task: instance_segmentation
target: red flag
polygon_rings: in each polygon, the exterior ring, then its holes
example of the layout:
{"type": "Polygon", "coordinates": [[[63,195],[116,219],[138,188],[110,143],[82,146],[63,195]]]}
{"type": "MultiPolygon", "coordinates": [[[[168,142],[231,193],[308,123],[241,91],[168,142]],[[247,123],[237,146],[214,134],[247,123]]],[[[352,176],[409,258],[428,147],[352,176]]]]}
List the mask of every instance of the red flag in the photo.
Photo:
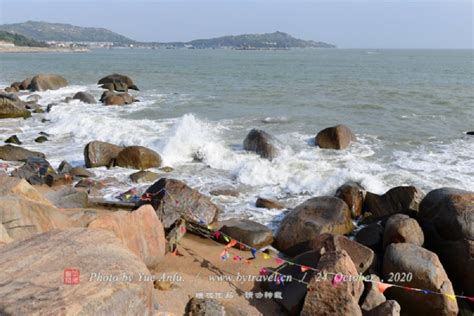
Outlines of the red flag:
{"type": "Polygon", "coordinates": [[[387,289],[392,286],[392,285],[380,282],[378,284],[378,288],[381,294],[382,292],[382,295],[385,291],[387,289]]]}
{"type": "Polygon", "coordinates": [[[279,258],[275,258],[275,260],[276,264],[281,265],[283,262],[283,260],[279,258]]]}
{"type": "Polygon", "coordinates": [[[474,297],[467,297],[470,301],[474,302],[474,297]]]}
{"type": "Polygon", "coordinates": [[[237,241],[233,239],[226,245],[226,248],[231,248],[237,244],[237,241]]]}
{"type": "Polygon", "coordinates": [[[301,272],[305,272],[311,268],[308,267],[303,265],[302,267],[301,265],[301,272]]]}
{"type": "Polygon", "coordinates": [[[214,237],[217,239],[219,239],[219,238],[221,234],[222,233],[218,230],[214,233],[214,237]]]}

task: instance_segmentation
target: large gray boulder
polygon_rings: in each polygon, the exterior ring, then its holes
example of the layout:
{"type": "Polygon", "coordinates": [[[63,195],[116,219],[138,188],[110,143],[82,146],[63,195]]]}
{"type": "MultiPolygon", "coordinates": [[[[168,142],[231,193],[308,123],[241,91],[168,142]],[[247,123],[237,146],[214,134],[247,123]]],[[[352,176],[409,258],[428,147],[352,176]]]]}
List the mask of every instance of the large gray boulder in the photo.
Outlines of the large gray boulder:
{"type": "Polygon", "coordinates": [[[86,167],[91,168],[104,166],[108,167],[111,166],[118,155],[123,149],[123,147],[108,143],[99,141],[92,141],[85,146],[84,151],[84,158],[86,167]]]}
{"type": "Polygon", "coordinates": [[[429,249],[437,253],[451,280],[455,286],[463,291],[469,296],[474,296],[474,192],[461,190],[450,188],[442,188],[429,192],[420,204],[419,221],[425,234],[426,246],[429,249]]]}
{"type": "Polygon", "coordinates": [[[243,146],[245,150],[251,151],[255,152],[263,158],[271,159],[275,158],[278,154],[280,145],[278,140],[273,136],[266,132],[262,130],[256,129],[252,129],[249,133],[244,140],[243,146]]]}
{"type": "Polygon", "coordinates": [[[162,161],[160,155],[154,151],[148,148],[141,146],[130,146],[123,149],[117,156],[115,163],[116,166],[141,170],[160,167],[162,161]]]}
{"type": "Polygon", "coordinates": [[[22,241],[15,241],[1,247],[0,266],[0,310],[2,314],[11,315],[138,315],[151,315],[153,288],[152,282],[139,281],[139,274],[151,275],[144,263],[134,254],[123,245],[121,241],[110,232],[97,229],[73,228],[65,230],[54,230],[39,234],[22,241]],[[76,277],[69,269],[74,269],[80,274],[76,277]]]}
{"type": "Polygon", "coordinates": [[[275,237],[275,247],[281,251],[290,255],[296,255],[311,249],[310,244],[317,236],[323,233],[344,234],[350,233],[353,229],[350,210],[345,202],[338,198],[326,196],[320,197],[312,198],[299,205],[287,214],[280,224],[278,231],[275,237]]]}
{"type": "Polygon", "coordinates": [[[0,146],[0,158],[1,160],[10,161],[21,161],[25,162],[30,158],[45,158],[45,155],[43,153],[31,151],[21,147],[12,145],[3,145],[5,146],[0,146]]]}
{"type": "Polygon", "coordinates": [[[59,89],[68,85],[68,83],[66,79],[59,75],[53,74],[38,74],[32,78],[29,88],[32,91],[36,91],[55,90],[59,89]]]}
{"type": "MultiPolygon", "coordinates": [[[[383,278],[386,282],[412,288],[417,288],[452,295],[454,292],[452,285],[437,255],[430,251],[413,244],[407,243],[393,243],[386,248],[383,265],[383,278]]],[[[440,315],[455,316],[458,312],[458,307],[457,303],[444,295],[427,295],[423,293],[414,291],[407,291],[401,288],[391,287],[384,292],[386,297],[397,301],[401,306],[403,313],[410,315],[440,315]]]]}

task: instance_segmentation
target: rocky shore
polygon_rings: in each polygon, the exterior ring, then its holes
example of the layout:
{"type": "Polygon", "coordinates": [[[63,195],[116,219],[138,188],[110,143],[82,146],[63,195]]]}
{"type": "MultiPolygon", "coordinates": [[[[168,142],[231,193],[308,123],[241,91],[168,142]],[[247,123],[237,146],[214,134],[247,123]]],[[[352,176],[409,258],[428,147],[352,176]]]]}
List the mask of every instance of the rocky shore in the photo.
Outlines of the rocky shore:
{"type": "Polygon", "coordinates": [[[89,50],[90,49],[82,48],[73,48],[75,49],[67,48],[61,48],[39,47],[31,47],[16,46],[12,47],[0,47],[0,53],[71,53],[88,52],[89,50]]]}
{"type": "MultiPolygon", "coordinates": [[[[333,196],[315,196],[290,209],[281,202],[262,197],[255,201],[257,207],[281,209],[284,215],[275,232],[256,222],[245,219],[220,220],[221,207],[208,196],[172,176],[172,168],[165,166],[159,153],[149,148],[132,144],[125,147],[97,140],[84,144],[84,163],[78,167],[65,160],[55,169],[44,153],[28,150],[16,135],[11,135],[0,148],[0,163],[7,171],[0,172],[0,314],[15,315],[33,314],[184,315],[470,315],[474,307],[474,192],[450,188],[436,188],[426,193],[414,186],[397,186],[381,195],[369,192],[359,183],[349,182],[341,186],[333,196]],[[128,168],[132,182],[153,182],[144,193],[132,188],[113,201],[92,199],[103,189],[115,183],[97,179],[94,168],[128,168]]],[[[34,92],[67,87],[68,81],[59,75],[39,74],[12,84],[0,93],[0,119],[22,120],[51,110],[37,103],[34,92]]],[[[126,106],[136,101],[128,90],[140,91],[131,78],[114,73],[97,81],[105,91],[99,101],[105,106],[126,106]]],[[[245,150],[270,161],[279,156],[282,147],[280,141],[265,131],[253,128],[242,142],[245,150]]],[[[328,150],[344,150],[358,139],[345,124],[324,128],[315,135],[313,145],[328,150]]],[[[77,90],[66,102],[74,99],[91,104],[98,103],[93,95],[77,90]]],[[[212,195],[239,196],[238,191],[223,188],[211,191],[212,195]]],[[[35,142],[48,141],[48,135],[40,135],[35,142]]]]}

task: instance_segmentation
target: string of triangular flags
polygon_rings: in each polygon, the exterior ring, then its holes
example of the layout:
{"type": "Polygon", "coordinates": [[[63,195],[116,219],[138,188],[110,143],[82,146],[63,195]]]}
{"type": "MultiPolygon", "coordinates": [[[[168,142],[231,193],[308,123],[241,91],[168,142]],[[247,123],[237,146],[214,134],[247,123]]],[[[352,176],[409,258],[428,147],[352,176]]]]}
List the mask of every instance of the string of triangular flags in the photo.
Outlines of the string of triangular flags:
{"type": "MultiPolygon", "coordinates": [[[[242,262],[246,264],[251,264],[251,260],[257,258],[257,253],[261,253],[264,260],[273,259],[277,265],[287,264],[291,266],[299,266],[301,271],[303,273],[309,270],[326,274],[327,275],[333,276],[332,283],[334,287],[343,281],[342,274],[323,271],[304,265],[299,264],[267,253],[263,251],[241,242],[224,233],[219,230],[214,230],[211,225],[204,226],[205,223],[202,219],[199,224],[209,232],[209,236],[204,236],[217,243],[221,236],[227,243],[220,255],[221,259],[225,261],[231,257],[233,258],[233,261],[242,262]],[[239,246],[240,250],[249,250],[251,254],[252,258],[250,259],[245,259],[239,255],[233,254],[229,250],[235,246],[239,246]]],[[[457,298],[464,299],[474,302],[474,297],[452,294],[442,293],[430,290],[410,287],[378,281],[368,279],[364,279],[365,282],[371,282],[376,284],[379,291],[383,294],[390,287],[400,288],[409,291],[419,292],[425,294],[431,294],[445,296],[455,302],[457,298]]],[[[260,274],[266,274],[270,272],[279,276],[275,278],[277,285],[284,281],[284,277],[289,275],[283,274],[277,270],[271,270],[264,268],[260,268],[260,274]]],[[[168,196],[175,201],[176,206],[179,207],[179,201],[173,197],[171,193],[163,188],[163,189],[151,195],[157,195],[163,191],[167,197],[168,196]]],[[[298,279],[291,276],[291,279],[307,285],[309,285],[309,283],[303,280],[298,279]]],[[[145,199],[149,199],[151,194],[147,194],[145,199]]],[[[256,264],[255,268],[259,268],[256,264]]],[[[176,255],[176,249],[174,253],[176,255]]],[[[303,277],[304,280],[306,274],[303,277]]]]}

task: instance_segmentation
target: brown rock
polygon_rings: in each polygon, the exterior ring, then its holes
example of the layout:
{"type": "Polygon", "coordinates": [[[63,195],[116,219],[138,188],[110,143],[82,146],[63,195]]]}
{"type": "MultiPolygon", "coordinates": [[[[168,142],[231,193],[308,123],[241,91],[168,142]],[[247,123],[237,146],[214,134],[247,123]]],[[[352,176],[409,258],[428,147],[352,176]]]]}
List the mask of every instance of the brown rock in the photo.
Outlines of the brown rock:
{"type": "Polygon", "coordinates": [[[27,161],[29,157],[45,158],[45,155],[42,153],[31,151],[21,147],[17,146],[10,145],[6,145],[4,146],[0,146],[0,158],[1,160],[10,161],[27,161]]]}
{"type": "Polygon", "coordinates": [[[11,118],[26,118],[31,117],[31,113],[26,109],[26,104],[13,94],[4,93],[0,92],[0,119],[11,118]]]}
{"type": "Polygon", "coordinates": [[[36,91],[55,90],[60,88],[65,87],[68,85],[66,79],[59,75],[51,74],[40,74],[33,77],[29,86],[30,91],[36,91]]]}
{"type": "Polygon", "coordinates": [[[89,228],[98,228],[112,231],[130,250],[141,258],[148,268],[154,268],[164,257],[166,244],[163,226],[159,220],[153,208],[149,205],[145,205],[133,212],[119,211],[109,214],[102,215],[88,225],[89,228]]]}
{"type": "Polygon", "coordinates": [[[228,189],[222,188],[224,189],[216,189],[209,192],[211,194],[209,195],[218,196],[229,196],[238,197],[240,194],[237,190],[233,189],[228,189]]]}
{"type": "Polygon", "coordinates": [[[0,298],[0,310],[7,315],[128,315],[133,314],[152,315],[152,282],[137,281],[140,274],[150,275],[149,271],[140,259],[123,246],[120,240],[107,231],[81,228],[63,230],[55,230],[34,236],[26,240],[9,243],[1,248],[0,265],[0,298]],[[70,279],[64,277],[68,268],[79,269],[79,285],[64,284],[70,279]],[[130,275],[135,278],[129,282],[122,279],[124,275],[130,275]]]}
{"type": "Polygon", "coordinates": [[[353,226],[350,214],[350,210],[345,202],[335,197],[317,197],[308,200],[298,206],[287,214],[280,224],[280,226],[276,235],[274,244],[277,249],[290,255],[295,255],[311,249],[308,244],[319,235],[326,232],[336,234],[346,234],[352,232],[353,226]]]}
{"type": "Polygon", "coordinates": [[[411,243],[420,246],[422,246],[424,242],[424,237],[423,232],[417,221],[404,214],[395,214],[390,217],[387,222],[385,228],[383,242],[384,247],[392,243],[411,243]]]}
{"type": "Polygon", "coordinates": [[[170,228],[179,218],[183,217],[188,221],[199,223],[203,225],[209,225],[215,221],[219,212],[219,208],[206,196],[191,188],[181,181],[173,179],[162,178],[147,189],[140,202],[135,206],[137,208],[145,204],[151,204],[156,211],[166,230],[170,228]]]}
{"type": "Polygon", "coordinates": [[[364,313],[364,316],[400,316],[401,308],[397,301],[393,300],[388,300],[369,311],[364,313]]]}
{"type": "Polygon", "coordinates": [[[273,209],[284,209],[286,208],[284,204],[280,202],[273,200],[259,197],[256,202],[256,207],[260,208],[273,209]]]}
{"type": "Polygon", "coordinates": [[[30,89],[30,85],[32,80],[32,78],[27,78],[21,82],[20,87],[19,85],[20,90],[28,90],[30,89]]]}
{"type": "Polygon", "coordinates": [[[252,129],[246,137],[243,144],[244,149],[246,150],[255,152],[263,158],[271,159],[275,158],[278,154],[279,150],[279,143],[277,139],[273,136],[262,130],[252,129]]]}
{"type": "MultiPolygon", "coordinates": [[[[333,279],[325,280],[321,280],[317,276],[313,276],[308,286],[308,292],[305,299],[302,311],[300,315],[305,316],[328,315],[338,315],[342,316],[351,315],[362,315],[358,302],[363,292],[364,287],[363,282],[358,281],[352,282],[341,282],[335,288],[330,281],[333,279]]],[[[318,264],[317,269],[333,273],[339,273],[345,276],[350,276],[357,277],[357,271],[352,261],[347,253],[343,251],[326,252],[321,258],[318,264]]]]}
{"type": "Polygon", "coordinates": [[[98,84],[115,84],[113,85],[119,84],[123,84],[126,88],[135,90],[139,90],[130,77],[124,75],[116,74],[111,74],[113,75],[109,75],[102,78],[98,81],[98,84]]]}
{"type": "Polygon", "coordinates": [[[371,249],[375,252],[378,253],[383,251],[383,243],[384,227],[378,223],[373,223],[364,227],[356,232],[355,239],[357,242],[371,249]]]}
{"type": "Polygon", "coordinates": [[[161,164],[161,159],[160,155],[152,150],[145,147],[139,146],[129,146],[122,150],[118,155],[115,162],[117,167],[118,166],[126,168],[141,169],[141,170],[150,168],[159,167],[161,164]]]}
{"type": "Polygon", "coordinates": [[[91,168],[104,166],[108,167],[123,149],[123,147],[108,143],[99,141],[94,141],[87,144],[84,149],[84,153],[85,163],[87,168],[91,168]]]}
{"type": "Polygon", "coordinates": [[[419,189],[413,186],[401,186],[390,189],[383,195],[378,195],[368,192],[366,195],[364,209],[372,214],[375,218],[382,217],[398,213],[413,214],[418,213],[419,205],[424,196],[423,192],[419,189]]]}
{"type": "Polygon", "coordinates": [[[34,188],[24,180],[7,177],[0,177],[0,186],[1,190],[0,197],[0,220],[10,237],[15,240],[19,240],[27,238],[36,233],[43,232],[56,228],[61,228],[66,227],[67,221],[67,217],[46,199],[34,188]]]}
{"type": "Polygon", "coordinates": [[[344,149],[348,147],[352,141],[356,141],[356,137],[350,129],[350,128],[344,125],[339,125],[330,127],[323,130],[318,133],[315,139],[315,145],[321,148],[330,149],[344,149]]]}
{"type": "Polygon", "coordinates": [[[84,168],[78,167],[74,167],[69,171],[69,175],[78,177],[83,178],[95,177],[95,174],[84,168]]]}
{"type": "Polygon", "coordinates": [[[6,138],[5,143],[10,144],[12,144],[21,145],[22,143],[17,136],[18,135],[14,135],[10,136],[7,140],[6,138]]]}
{"type": "Polygon", "coordinates": [[[461,289],[467,296],[474,296],[474,196],[474,192],[467,191],[449,188],[442,188],[429,192],[420,205],[419,220],[424,232],[427,248],[437,253],[451,280],[457,288],[461,289]]]}
{"type": "Polygon", "coordinates": [[[378,282],[380,282],[380,278],[376,275],[372,274],[367,277],[371,280],[375,282],[364,282],[365,288],[361,306],[364,316],[369,311],[387,301],[385,297],[378,288],[378,282]]]}
{"type": "Polygon", "coordinates": [[[362,215],[363,206],[366,193],[365,189],[359,184],[354,182],[348,182],[339,188],[336,192],[335,196],[345,201],[351,211],[352,217],[356,218],[362,215]]]}
{"type": "Polygon", "coordinates": [[[374,263],[375,256],[372,250],[342,235],[336,235],[325,233],[318,236],[311,242],[311,246],[312,250],[318,251],[323,254],[324,252],[340,250],[345,250],[350,257],[354,264],[358,272],[364,274],[374,263]]]}
{"type": "Polygon", "coordinates": [[[266,226],[250,220],[233,218],[233,219],[226,220],[220,223],[221,226],[220,231],[224,234],[228,235],[232,238],[252,247],[259,249],[269,245],[273,242],[273,238],[272,231],[266,226]]]}
{"type": "MultiPolygon", "coordinates": [[[[436,254],[430,251],[413,244],[407,243],[391,244],[386,248],[383,265],[383,276],[385,280],[391,283],[413,288],[419,288],[445,294],[455,294],[452,285],[443,267],[436,254]],[[397,272],[401,279],[398,279],[394,276],[397,272]],[[409,272],[410,277],[406,276],[409,272]]],[[[394,299],[400,304],[403,312],[410,315],[457,315],[458,311],[457,303],[444,295],[427,295],[423,293],[414,291],[409,291],[399,288],[391,287],[384,292],[387,298],[394,299]]]]}
{"type": "Polygon", "coordinates": [[[5,227],[0,222],[0,247],[5,244],[12,242],[13,240],[8,234],[8,233],[5,227]]]}
{"type": "Polygon", "coordinates": [[[207,299],[192,298],[189,303],[189,308],[188,306],[189,311],[188,316],[225,316],[226,314],[223,304],[218,301],[214,299],[210,299],[206,298],[207,299]]]}
{"type": "Polygon", "coordinates": [[[157,180],[160,176],[159,174],[149,171],[148,171],[143,170],[139,171],[130,175],[130,179],[134,182],[136,183],[140,183],[153,182],[157,180]]]}
{"type": "Polygon", "coordinates": [[[70,187],[65,187],[57,191],[51,191],[44,196],[54,205],[59,208],[86,208],[88,205],[88,195],[86,192],[80,191],[74,188],[70,187]]]}
{"type": "Polygon", "coordinates": [[[86,92],[77,92],[73,97],[72,99],[76,99],[81,101],[81,102],[89,104],[93,104],[97,103],[94,97],[90,94],[86,92]]]}

